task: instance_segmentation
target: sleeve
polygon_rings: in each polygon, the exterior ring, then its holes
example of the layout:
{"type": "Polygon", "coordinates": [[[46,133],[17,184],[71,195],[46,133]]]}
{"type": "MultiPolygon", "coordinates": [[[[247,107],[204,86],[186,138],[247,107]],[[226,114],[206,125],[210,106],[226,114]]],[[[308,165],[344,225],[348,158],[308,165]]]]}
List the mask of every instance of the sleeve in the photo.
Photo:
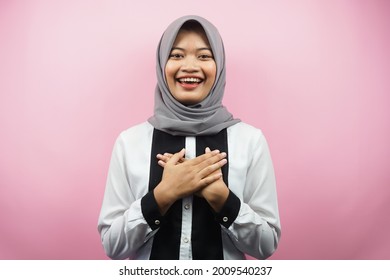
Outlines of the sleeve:
{"type": "Polygon", "coordinates": [[[242,199],[237,197],[231,190],[229,196],[222,210],[219,219],[223,229],[227,234],[235,246],[242,252],[258,259],[265,259],[272,255],[276,249],[281,235],[281,231],[278,208],[275,176],[272,162],[267,142],[261,131],[251,142],[248,153],[248,166],[245,180],[235,178],[244,183],[239,187],[243,189],[242,199]]]}
{"type": "MultiPolygon", "coordinates": [[[[147,242],[158,230],[159,224],[155,215],[159,215],[158,210],[150,203],[154,198],[153,193],[149,192],[144,197],[136,198],[134,194],[127,170],[128,166],[131,162],[126,159],[125,147],[123,138],[119,136],[114,146],[109,168],[104,196],[98,223],[98,229],[104,249],[109,258],[116,259],[134,258],[138,250],[147,243],[147,242]],[[144,217],[143,211],[148,214],[150,225],[144,217]]],[[[137,168],[144,168],[142,166],[137,168]]]]}

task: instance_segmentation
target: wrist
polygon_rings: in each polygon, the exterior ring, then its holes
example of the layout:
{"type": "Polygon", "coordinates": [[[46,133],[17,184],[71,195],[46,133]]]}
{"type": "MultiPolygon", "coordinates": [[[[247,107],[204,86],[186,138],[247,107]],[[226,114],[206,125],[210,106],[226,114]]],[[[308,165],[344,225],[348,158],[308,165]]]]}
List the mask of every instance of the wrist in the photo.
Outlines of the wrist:
{"type": "Polygon", "coordinates": [[[159,208],[161,214],[163,215],[167,212],[170,207],[176,200],[171,190],[162,182],[160,182],[153,191],[156,202],[159,208]]]}
{"type": "Polygon", "coordinates": [[[229,195],[229,190],[225,184],[221,184],[219,188],[218,189],[212,188],[214,189],[208,189],[208,187],[205,188],[202,193],[203,197],[204,197],[215,212],[219,212],[222,208],[227,200],[227,199],[229,195]]]}

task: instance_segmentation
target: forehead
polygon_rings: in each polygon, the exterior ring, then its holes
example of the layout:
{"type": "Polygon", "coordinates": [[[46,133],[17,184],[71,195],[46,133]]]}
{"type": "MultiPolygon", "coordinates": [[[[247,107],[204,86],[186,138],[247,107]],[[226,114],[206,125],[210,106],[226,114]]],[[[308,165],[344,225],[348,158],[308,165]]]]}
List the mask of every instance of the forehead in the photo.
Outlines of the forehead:
{"type": "Polygon", "coordinates": [[[198,47],[205,47],[205,46],[210,48],[210,44],[209,43],[206,35],[204,31],[202,30],[191,30],[181,29],[178,33],[174,42],[173,47],[183,46],[191,44],[195,44],[198,47]]]}

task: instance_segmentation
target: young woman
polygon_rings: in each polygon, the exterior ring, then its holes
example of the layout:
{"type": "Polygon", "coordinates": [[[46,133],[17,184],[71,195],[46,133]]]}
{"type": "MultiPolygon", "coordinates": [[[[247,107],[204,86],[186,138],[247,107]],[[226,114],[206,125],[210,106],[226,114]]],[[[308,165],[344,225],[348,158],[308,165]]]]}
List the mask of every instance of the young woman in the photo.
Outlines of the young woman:
{"type": "Polygon", "coordinates": [[[106,254],[113,259],[244,259],[246,254],[262,260],[269,257],[277,247],[280,236],[280,226],[274,172],[267,143],[261,131],[232,117],[222,104],[225,84],[225,55],[222,41],[216,28],[205,19],[197,16],[185,16],[174,21],[163,34],[157,50],[157,75],[158,83],[155,93],[155,113],[148,121],[122,132],[115,143],[109,171],[104,199],[99,219],[98,228],[106,254]]]}

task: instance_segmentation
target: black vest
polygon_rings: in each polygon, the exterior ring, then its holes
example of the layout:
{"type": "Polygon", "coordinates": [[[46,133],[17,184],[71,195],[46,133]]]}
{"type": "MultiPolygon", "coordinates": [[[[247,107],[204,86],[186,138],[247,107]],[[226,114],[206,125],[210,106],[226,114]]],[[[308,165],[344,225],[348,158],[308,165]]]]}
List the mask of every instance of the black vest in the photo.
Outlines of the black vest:
{"type": "MultiPolygon", "coordinates": [[[[192,234],[191,236],[192,254],[194,260],[208,259],[212,260],[223,259],[223,253],[221,233],[221,226],[215,219],[213,211],[205,199],[200,197],[194,196],[193,201],[192,234]]],[[[150,259],[154,259],[161,260],[165,259],[170,260],[179,259],[181,235],[182,211],[182,200],[177,200],[170,208],[165,216],[165,221],[154,237],[150,259]]],[[[163,168],[157,164],[156,154],[175,153],[181,150],[185,145],[185,137],[181,136],[173,136],[167,133],[154,129],[153,136],[149,184],[149,191],[153,190],[159,183],[162,178],[163,168]]],[[[215,135],[209,136],[196,136],[196,156],[204,154],[206,146],[212,150],[217,149],[228,154],[227,131],[225,129],[215,135]]],[[[223,179],[226,185],[228,185],[228,163],[222,167],[223,179]]]]}

